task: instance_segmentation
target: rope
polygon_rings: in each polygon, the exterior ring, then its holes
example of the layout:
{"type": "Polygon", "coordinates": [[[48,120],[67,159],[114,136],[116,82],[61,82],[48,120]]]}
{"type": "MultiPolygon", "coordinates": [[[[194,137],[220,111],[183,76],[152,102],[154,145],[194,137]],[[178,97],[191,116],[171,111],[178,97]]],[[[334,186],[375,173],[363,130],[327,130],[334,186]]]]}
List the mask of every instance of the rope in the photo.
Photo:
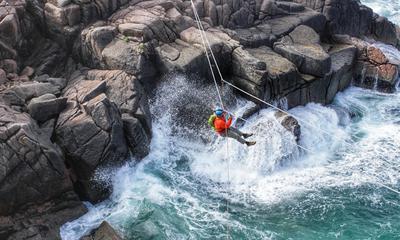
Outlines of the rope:
{"type": "MultiPolygon", "coordinates": [[[[211,61],[208,55],[208,52],[207,47],[205,41],[209,42],[208,41],[206,36],[196,9],[193,0],[191,0],[192,7],[195,15],[196,21],[201,39],[202,41],[206,56],[210,69],[214,83],[218,96],[220,103],[222,108],[225,109],[225,107],[223,103],[221,95],[215,75],[213,70],[211,61]]],[[[226,141],[226,161],[227,159],[228,188],[230,188],[230,171],[229,150],[229,140],[227,137],[226,141]]],[[[228,195],[226,198],[226,204],[225,213],[229,213],[229,204],[228,195]]],[[[227,234],[227,239],[229,239],[230,233],[230,228],[228,223],[226,228],[227,234]]],[[[214,61],[218,70],[219,72],[218,62],[214,61]]],[[[228,129],[225,129],[225,135],[227,136],[228,134],[228,129]]],[[[211,53],[213,57],[213,53],[211,47],[209,49],[211,53]]],[[[230,193],[228,189],[227,194],[230,193]]]]}

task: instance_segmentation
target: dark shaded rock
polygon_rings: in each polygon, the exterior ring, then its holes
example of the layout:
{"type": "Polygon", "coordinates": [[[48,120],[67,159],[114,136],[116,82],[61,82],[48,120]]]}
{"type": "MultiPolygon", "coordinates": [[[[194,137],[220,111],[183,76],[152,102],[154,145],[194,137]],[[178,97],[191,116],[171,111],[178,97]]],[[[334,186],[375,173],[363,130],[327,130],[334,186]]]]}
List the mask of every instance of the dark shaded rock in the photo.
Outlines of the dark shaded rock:
{"type": "Polygon", "coordinates": [[[318,43],[319,39],[317,35],[314,30],[308,27],[304,26],[299,26],[287,37],[283,38],[280,42],[276,42],[274,45],[274,50],[294,63],[302,73],[309,74],[316,76],[322,77],[330,71],[331,65],[331,60],[328,54],[324,50],[318,43]]]}
{"type": "Polygon", "coordinates": [[[66,106],[67,100],[67,98],[57,98],[52,94],[46,94],[39,97],[35,98],[34,98],[30,101],[27,107],[29,114],[36,120],[40,122],[44,122],[52,118],[56,117],[60,113],[61,113],[66,106]]]}
{"type": "Polygon", "coordinates": [[[0,68],[1,68],[7,73],[17,73],[18,69],[18,67],[16,61],[12,59],[5,59],[0,61],[0,68]]]}
{"type": "Polygon", "coordinates": [[[271,97],[271,99],[276,99],[280,98],[288,93],[298,86],[300,78],[296,67],[294,64],[271,49],[267,47],[259,47],[261,48],[249,49],[246,50],[253,56],[265,63],[269,81],[270,83],[270,92],[265,94],[271,97]]]}
{"type": "Polygon", "coordinates": [[[356,61],[357,50],[354,46],[350,45],[345,45],[337,44],[339,45],[334,45],[330,48],[329,53],[331,57],[332,61],[332,71],[331,71],[329,87],[326,94],[326,103],[332,102],[335,96],[338,91],[342,91],[349,86],[353,77],[355,61],[356,61]]]}
{"type": "Polygon", "coordinates": [[[10,214],[20,207],[29,203],[42,202],[65,192],[71,190],[71,184],[66,174],[65,167],[63,163],[63,157],[57,146],[50,142],[49,137],[41,134],[41,130],[27,114],[17,112],[4,105],[0,105],[0,147],[2,153],[0,157],[0,193],[0,214],[10,214]],[[12,171],[15,169],[20,169],[17,171],[12,171]]]}
{"type": "Polygon", "coordinates": [[[27,66],[21,71],[20,75],[22,76],[26,76],[29,77],[33,76],[34,72],[34,69],[28,66],[27,66]]]}
{"type": "Polygon", "coordinates": [[[72,185],[65,167],[63,155],[57,146],[50,141],[50,135],[40,129],[38,125],[27,114],[17,112],[0,103],[0,223],[0,239],[60,239],[58,228],[67,221],[71,220],[85,213],[86,209],[72,190],[72,185]]]}
{"type": "Polygon", "coordinates": [[[29,83],[25,84],[17,85],[6,90],[0,93],[0,97],[6,104],[11,105],[23,106],[28,101],[33,98],[41,96],[45,94],[52,94],[56,95],[60,93],[60,88],[49,83],[39,83],[29,83]]]}
{"type": "Polygon", "coordinates": [[[97,229],[92,230],[90,234],[81,238],[81,240],[122,240],[123,238],[119,236],[119,235],[112,227],[108,222],[104,221],[103,221],[97,229]]]}
{"type": "Polygon", "coordinates": [[[5,83],[7,80],[6,72],[2,69],[0,67],[0,85],[5,83]]]}
{"type": "Polygon", "coordinates": [[[301,133],[301,127],[298,122],[295,118],[285,113],[279,111],[275,113],[275,116],[280,124],[286,129],[290,132],[292,133],[295,138],[295,139],[297,143],[300,139],[301,133]]]}
{"type": "Polygon", "coordinates": [[[107,88],[105,92],[108,98],[116,104],[122,114],[122,119],[124,126],[125,135],[132,153],[139,158],[143,157],[148,154],[151,135],[151,115],[147,96],[139,81],[132,75],[130,75],[125,72],[118,70],[109,71],[107,70],[90,70],[87,74],[88,79],[94,79],[105,80],[107,84],[107,88]]]}
{"type": "Polygon", "coordinates": [[[73,191],[70,191],[42,204],[31,205],[26,209],[8,216],[0,216],[0,238],[10,240],[33,239],[61,239],[59,228],[68,221],[71,221],[81,216],[88,211],[73,191]]]}
{"type": "Polygon", "coordinates": [[[264,98],[266,90],[268,79],[266,68],[266,63],[253,56],[247,51],[245,49],[238,47],[233,52],[232,59],[233,79],[233,83],[240,88],[259,98],[264,98]]]}
{"type": "Polygon", "coordinates": [[[67,88],[63,95],[68,98],[68,103],[66,108],[59,116],[56,127],[56,141],[64,151],[67,160],[77,177],[74,185],[81,198],[96,202],[101,200],[108,196],[110,192],[110,186],[102,185],[97,181],[93,177],[97,168],[111,166],[121,163],[128,157],[128,150],[123,132],[123,125],[118,107],[112,102],[107,97],[103,92],[106,90],[104,81],[79,80],[67,88]]]}
{"type": "Polygon", "coordinates": [[[82,31],[80,38],[80,42],[78,42],[80,48],[78,53],[83,62],[89,66],[94,67],[100,67],[103,59],[102,54],[103,49],[111,42],[116,34],[116,28],[111,26],[100,26],[98,27],[87,28],[82,31]]]}
{"type": "Polygon", "coordinates": [[[127,140],[129,146],[133,154],[139,158],[143,158],[144,157],[149,153],[150,147],[150,139],[148,135],[144,130],[145,129],[137,118],[135,118],[128,114],[123,114],[122,117],[123,124],[124,128],[125,136],[127,140]]]}

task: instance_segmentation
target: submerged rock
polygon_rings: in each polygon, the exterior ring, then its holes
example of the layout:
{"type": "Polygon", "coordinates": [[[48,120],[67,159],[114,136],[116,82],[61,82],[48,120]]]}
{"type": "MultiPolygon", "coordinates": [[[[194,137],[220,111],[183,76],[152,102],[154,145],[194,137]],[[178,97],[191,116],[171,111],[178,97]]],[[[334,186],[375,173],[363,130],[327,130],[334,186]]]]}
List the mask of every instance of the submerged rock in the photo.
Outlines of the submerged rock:
{"type": "Polygon", "coordinates": [[[290,132],[292,133],[295,138],[295,139],[297,143],[300,139],[301,133],[301,127],[296,119],[296,118],[293,117],[285,113],[278,111],[275,114],[275,116],[280,124],[286,129],[290,132]]]}
{"type": "Polygon", "coordinates": [[[81,238],[80,240],[121,240],[123,239],[112,227],[107,221],[103,221],[97,229],[92,230],[90,234],[81,238]]]}

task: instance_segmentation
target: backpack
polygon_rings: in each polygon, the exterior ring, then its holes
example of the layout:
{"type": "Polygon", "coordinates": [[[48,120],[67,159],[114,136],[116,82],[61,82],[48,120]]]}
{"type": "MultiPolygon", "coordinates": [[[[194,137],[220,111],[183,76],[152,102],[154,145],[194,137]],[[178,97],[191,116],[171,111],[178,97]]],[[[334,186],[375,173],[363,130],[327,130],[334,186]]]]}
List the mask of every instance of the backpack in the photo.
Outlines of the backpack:
{"type": "Polygon", "coordinates": [[[217,116],[214,114],[213,114],[209,117],[208,122],[208,123],[212,129],[216,129],[214,127],[214,121],[217,116]]]}

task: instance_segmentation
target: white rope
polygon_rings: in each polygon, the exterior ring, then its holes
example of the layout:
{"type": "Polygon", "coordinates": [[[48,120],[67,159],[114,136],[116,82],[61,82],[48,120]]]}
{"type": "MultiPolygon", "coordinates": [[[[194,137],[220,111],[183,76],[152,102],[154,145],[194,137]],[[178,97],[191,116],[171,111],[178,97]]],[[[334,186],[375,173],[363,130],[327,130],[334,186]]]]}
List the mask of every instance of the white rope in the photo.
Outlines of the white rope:
{"type": "MultiPolygon", "coordinates": [[[[204,49],[206,56],[214,82],[219,99],[220,103],[222,108],[225,109],[222,99],[221,95],[216,78],[213,70],[211,61],[209,57],[208,56],[208,52],[207,47],[205,41],[208,41],[205,35],[203,36],[202,32],[200,31],[204,31],[201,23],[199,19],[196,18],[197,21],[196,21],[201,39],[203,44],[204,49]]],[[[195,16],[197,16],[197,11],[194,4],[193,0],[191,0],[192,7],[195,13],[195,16]]],[[[210,49],[212,56],[213,54],[211,48],[210,49]]],[[[218,65],[217,68],[219,69],[218,65]]]]}
{"type": "MultiPolygon", "coordinates": [[[[192,7],[194,12],[199,32],[202,41],[206,56],[214,82],[220,102],[222,108],[225,109],[219,89],[218,85],[212,66],[211,61],[208,55],[207,47],[205,43],[206,40],[208,42],[206,35],[203,36],[204,29],[203,29],[200,18],[198,16],[193,0],[191,0],[192,7]]],[[[228,187],[229,189],[230,183],[230,173],[229,144],[229,140],[227,137],[226,142],[226,159],[227,161],[228,187]]],[[[224,212],[229,213],[229,202],[228,197],[230,196],[227,196],[226,201],[226,208],[224,212]]],[[[227,234],[227,239],[229,239],[230,235],[230,230],[229,223],[228,223],[226,228],[227,234]]],[[[219,68],[217,62],[215,62],[216,66],[219,72],[219,68]]],[[[211,47],[210,49],[211,55],[213,55],[211,47]]],[[[227,136],[227,129],[225,129],[225,133],[227,136]]],[[[229,190],[228,189],[227,194],[229,194],[229,190]]]]}

